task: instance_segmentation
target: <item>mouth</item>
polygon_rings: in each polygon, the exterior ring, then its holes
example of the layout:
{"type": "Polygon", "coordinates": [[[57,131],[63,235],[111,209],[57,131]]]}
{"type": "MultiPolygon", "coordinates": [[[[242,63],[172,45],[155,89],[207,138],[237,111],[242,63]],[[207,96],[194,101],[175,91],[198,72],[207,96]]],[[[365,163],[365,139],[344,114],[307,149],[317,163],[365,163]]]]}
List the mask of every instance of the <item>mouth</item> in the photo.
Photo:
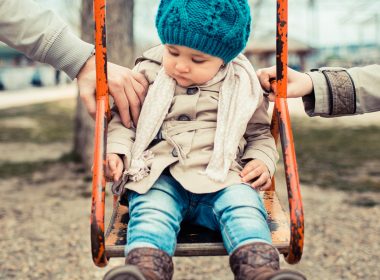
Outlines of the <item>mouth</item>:
{"type": "Polygon", "coordinates": [[[177,79],[180,80],[189,80],[187,78],[180,75],[174,74],[173,73],[173,78],[177,80],[177,79]]]}

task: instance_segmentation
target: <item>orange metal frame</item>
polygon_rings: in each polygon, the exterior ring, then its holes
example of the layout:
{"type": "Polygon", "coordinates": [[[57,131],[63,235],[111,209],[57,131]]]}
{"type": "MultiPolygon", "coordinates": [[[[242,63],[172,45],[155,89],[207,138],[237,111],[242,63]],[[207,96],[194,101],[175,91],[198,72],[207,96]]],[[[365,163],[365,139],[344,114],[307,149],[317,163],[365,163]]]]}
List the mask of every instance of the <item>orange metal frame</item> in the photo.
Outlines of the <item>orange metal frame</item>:
{"type": "MultiPolygon", "coordinates": [[[[281,140],[285,169],[285,173],[288,192],[290,216],[290,227],[291,235],[289,247],[289,252],[286,257],[287,262],[293,264],[298,262],[301,258],[303,249],[304,235],[304,219],[295,152],[292,132],[286,98],[287,94],[287,23],[288,5],[287,0],[277,0],[277,78],[272,87],[276,94],[276,98],[272,121],[272,132],[277,142],[280,135],[281,140]]],[[[102,267],[107,265],[108,259],[105,249],[104,220],[105,206],[105,163],[107,122],[110,115],[108,99],[107,69],[106,38],[106,26],[105,22],[106,14],[106,5],[105,0],[94,0],[95,27],[96,75],[96,100],[97,106],[95,130],[94,159],[92,191],[91,228],[92,259],[96,265],[102,267]]]]}
{"type": "Polygon", "coordinates": [[[276,82],[272,84],[272,88],[276,94],[275,105],[272,117],[272,133],[277,143],[279,133],[280,135],[284,161],[286,182],[287,183],[288,197],[290,216],[290,246],[288,255],[286,257],[286,261],[291,264],[299,262],[302,256],[304,240],[304,218],[302,200],[300,190],[299,178],[294,144],[289,113],[287,103],[287,81],[288,49],[288,0],[277,0],[277,21],[276,44],[276,66],[277,72],[276,82]]]}
{"type": "Polygon", "coordinates": [[[107,125],[110,114],[108,96],[107,69],[106,36],[106,26],[105,22],[106,14],[106,5],[105,0],[94,0],[95,30],[95,45],[96,67],[96,116],[94,148],[93,181],[92,179],[92,198],[91,221],[91,235],[92,257],[95,264],[101,267],[106,266],[108,262],[105,249],[104,223],[105,205],[105,189],[106,183],[104,171],[105,171],[106,148],[107,132],[107,125]]]}

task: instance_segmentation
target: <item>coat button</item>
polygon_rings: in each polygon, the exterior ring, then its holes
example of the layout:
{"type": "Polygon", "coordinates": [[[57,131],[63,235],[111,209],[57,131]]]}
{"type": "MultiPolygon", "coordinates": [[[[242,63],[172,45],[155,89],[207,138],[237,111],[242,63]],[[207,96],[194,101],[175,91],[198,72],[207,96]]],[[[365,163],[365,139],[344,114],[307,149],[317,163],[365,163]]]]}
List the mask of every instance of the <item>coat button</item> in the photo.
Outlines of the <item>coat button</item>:
{"type": "Polygon", "coordinates": [[[180,121],[189,121],[192,119],[187,115],[182,114],[182,115],[179,116],[177,120],[180,121]]]}
{"type": "Polygon", "coordinates": [[[197,93],[199,89],[198,87],[191,87],[187,89],[187,93],[188,95],[192,95],[197,93]]]}
{"type": "Polygon", "coordinates": [[[172,151],[172,156],[174,157],[178,157],[178,153],[176,149],[174,147],[172,151]]]}

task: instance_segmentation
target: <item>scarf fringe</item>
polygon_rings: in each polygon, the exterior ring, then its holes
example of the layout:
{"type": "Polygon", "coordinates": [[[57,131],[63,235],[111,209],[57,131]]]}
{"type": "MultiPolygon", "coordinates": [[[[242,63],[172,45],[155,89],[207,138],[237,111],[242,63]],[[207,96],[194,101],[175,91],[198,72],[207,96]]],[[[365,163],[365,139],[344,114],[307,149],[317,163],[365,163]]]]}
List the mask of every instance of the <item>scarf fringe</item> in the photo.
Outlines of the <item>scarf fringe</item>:
{"type": "Polygon", "coordinates": [[[154,155],[151,150],[147,150],[142,153],[141,157],[140,157],[136,159],[132,159],[131,166],[128,170],[124,172],[125,177],[127,175],[130,180],[135,182],[139,181],[150,174],[150,169],[147,164],[147,161],[153,159],[154,155]]]}

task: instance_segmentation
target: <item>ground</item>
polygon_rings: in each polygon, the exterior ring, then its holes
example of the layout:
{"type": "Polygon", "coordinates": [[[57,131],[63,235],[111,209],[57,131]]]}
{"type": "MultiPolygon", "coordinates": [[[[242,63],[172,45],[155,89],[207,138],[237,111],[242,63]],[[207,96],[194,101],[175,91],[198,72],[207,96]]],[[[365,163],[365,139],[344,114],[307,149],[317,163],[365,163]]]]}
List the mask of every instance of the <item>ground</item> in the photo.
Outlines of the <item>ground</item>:
{"type": "MultiPolygon", "coordinates": [[[[36,105],[0,111],[0,125],[2,129],[0,136],[0,249],[0,279],[100,279],[109,268],[123,263],[122,259],[112,259],[106,268],[96,268],[91,261],[89,224],[91,201],[91,178],[69,154],[72,147],[72,121],[75,101],[54,102],[49,105],[36,105]]],[[[305,273],[309,279],[380,279],[378,264],[380,257],[380,225],[377,220],[380,215],[379,164],[380,160],[378,138],[380,131],[376,122],[370,121],[357,122],[354,127],[345,127],[351,121],[341,121],[341,126],[332,120],[312,123],[309,119],[297,117],[294,122],[296,143],[305,213],[305,245],[303,257],[300,263],[291,267],[305,273]],[[335,150],[344,151],[334,155],[335,150]]],[[[204,257],[200,258],[175,258],[175,279],[234,279],[229,269],[227,257],[204,257]]],[[[278,188],[283,198],[284,188],[280,163],[278,173],[278,188]]],[[[107,194],[107,201],[111,203],[111,196],[107,194]]],[[[283,262],[283,267],[290,267],[283,262]]]]}

